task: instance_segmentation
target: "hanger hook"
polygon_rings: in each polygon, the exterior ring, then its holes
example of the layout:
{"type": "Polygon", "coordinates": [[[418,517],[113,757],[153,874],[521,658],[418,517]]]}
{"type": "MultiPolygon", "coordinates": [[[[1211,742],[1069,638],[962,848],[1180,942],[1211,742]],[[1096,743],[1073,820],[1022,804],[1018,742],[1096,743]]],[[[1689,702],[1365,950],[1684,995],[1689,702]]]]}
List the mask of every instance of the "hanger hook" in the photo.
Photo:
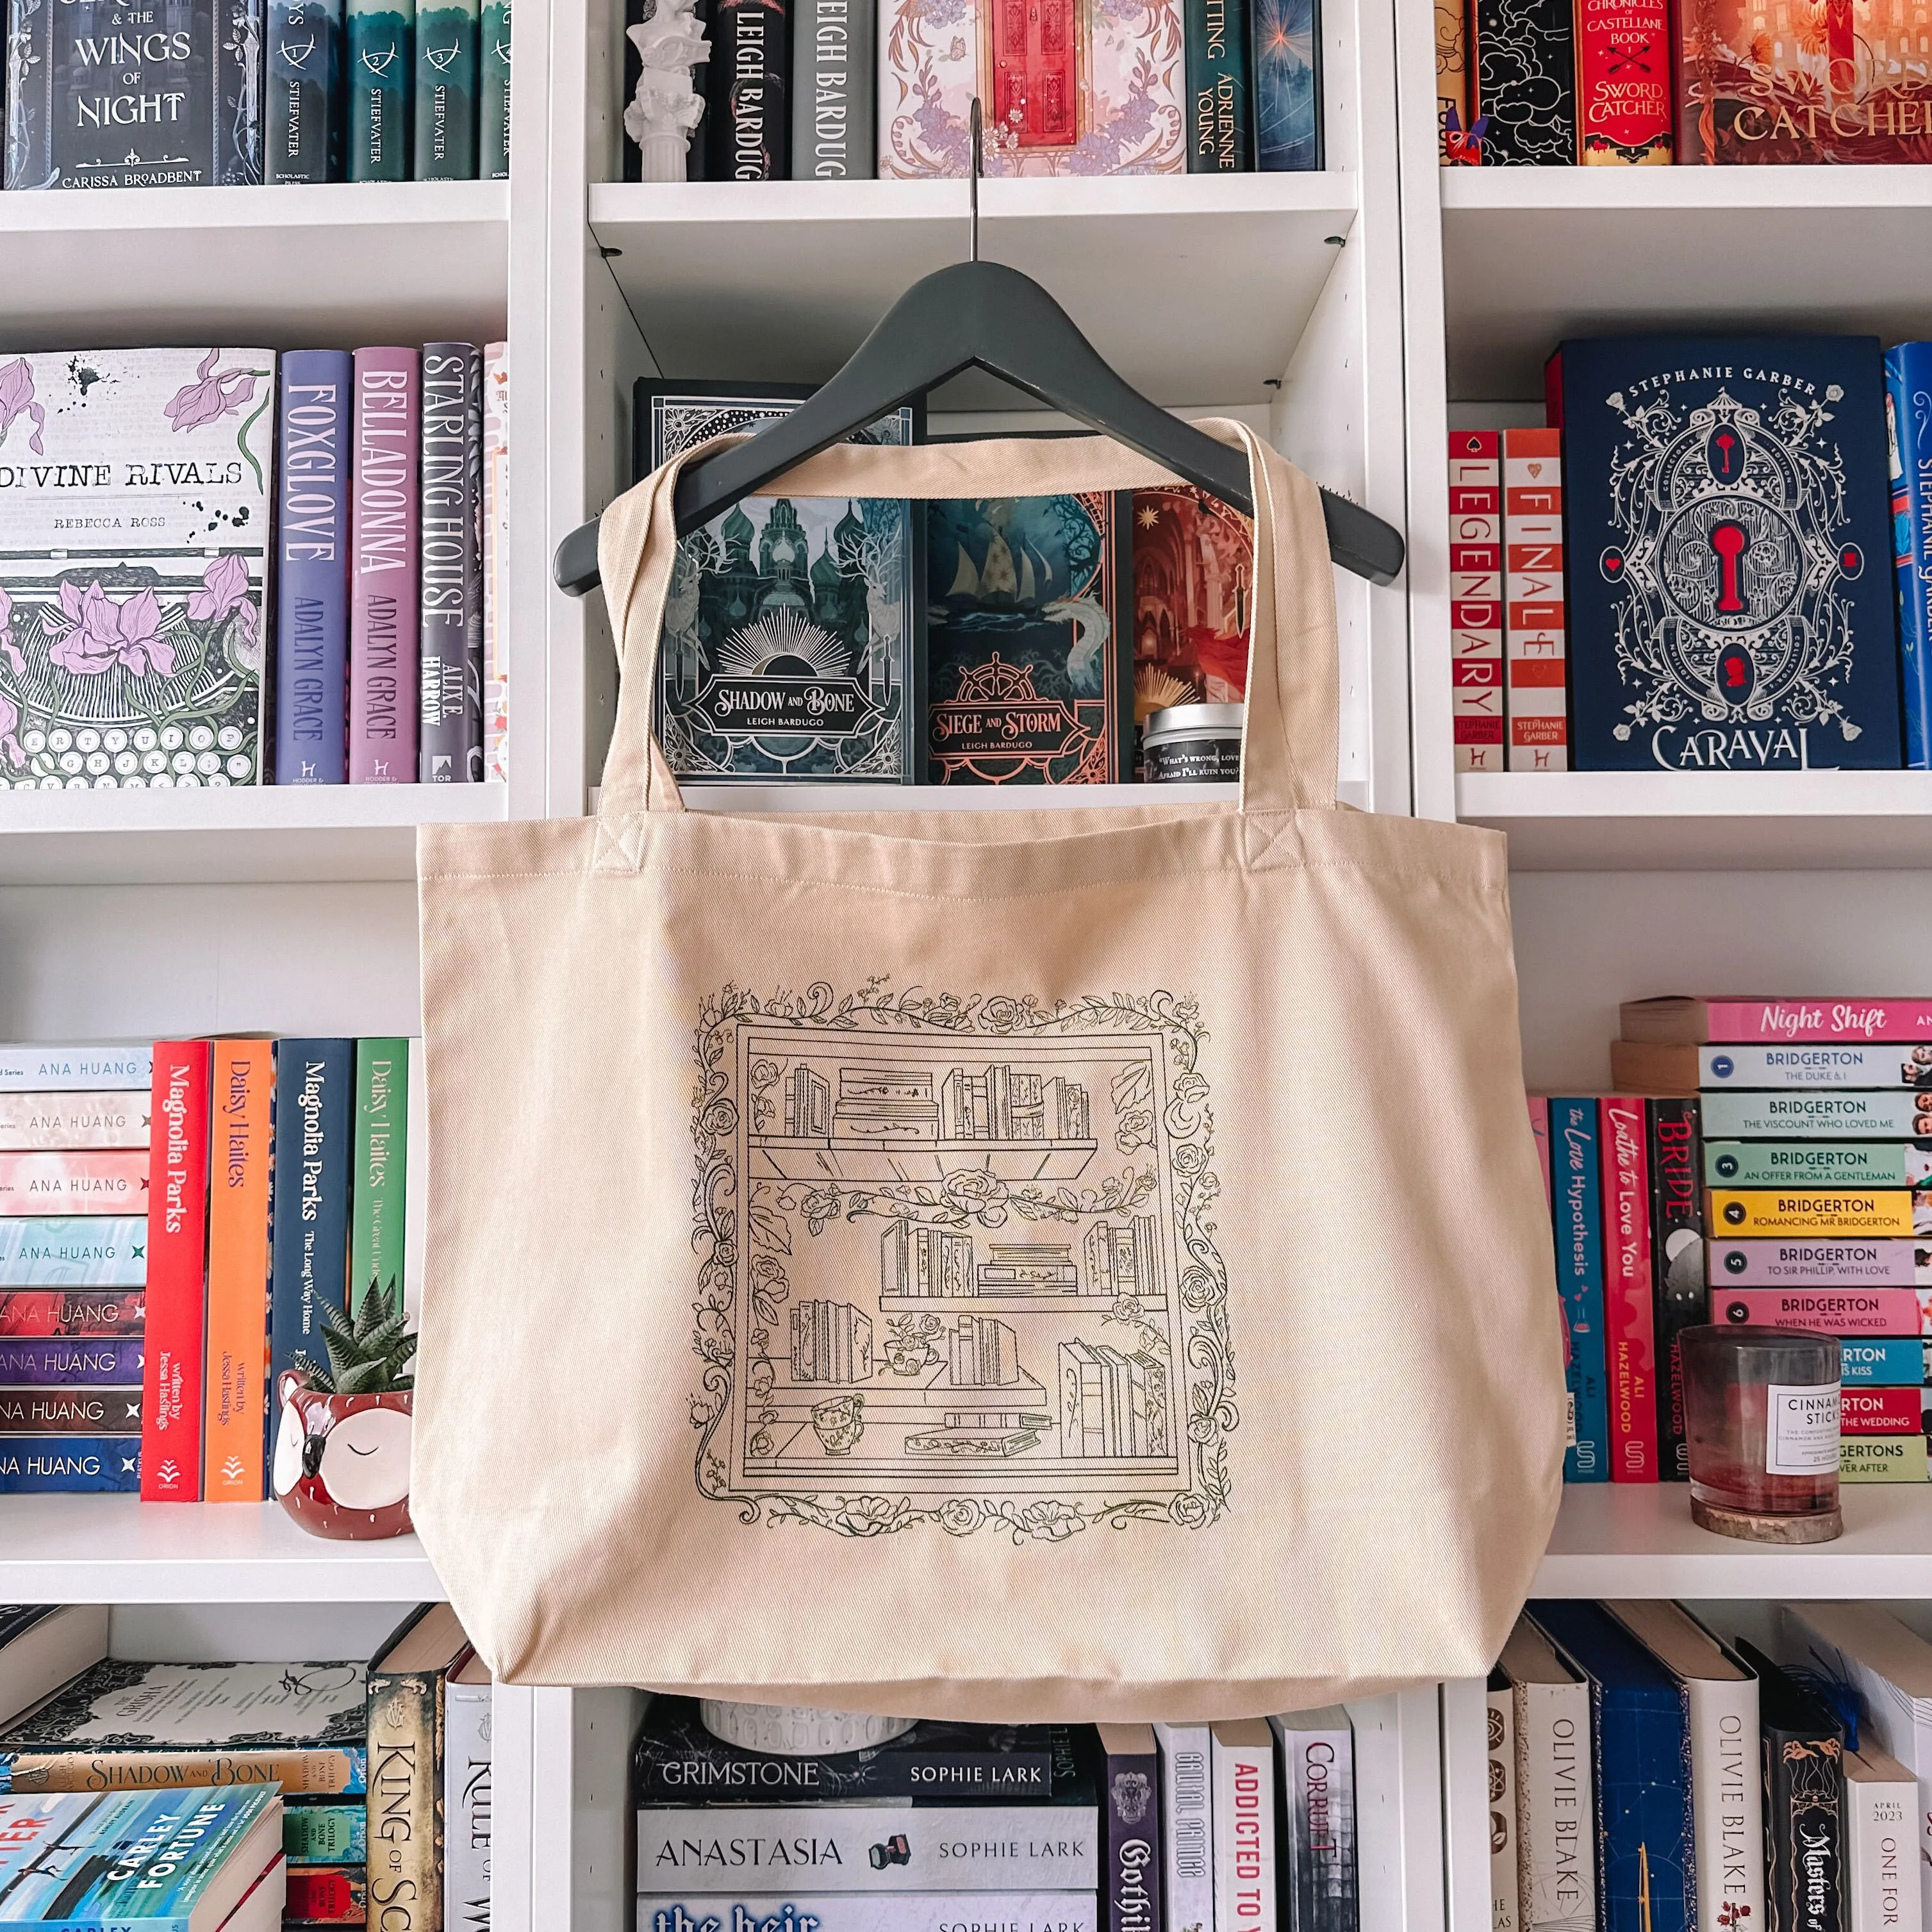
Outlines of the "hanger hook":
{"type": "Polygon", "coordinates": [[[976,94],[972,98],[970,111],[970,194],[969,260],[976,263],[980,259],[979,233],[980,221],[979,193],[982,163],[982,118],[981,101],[976,94]]]}

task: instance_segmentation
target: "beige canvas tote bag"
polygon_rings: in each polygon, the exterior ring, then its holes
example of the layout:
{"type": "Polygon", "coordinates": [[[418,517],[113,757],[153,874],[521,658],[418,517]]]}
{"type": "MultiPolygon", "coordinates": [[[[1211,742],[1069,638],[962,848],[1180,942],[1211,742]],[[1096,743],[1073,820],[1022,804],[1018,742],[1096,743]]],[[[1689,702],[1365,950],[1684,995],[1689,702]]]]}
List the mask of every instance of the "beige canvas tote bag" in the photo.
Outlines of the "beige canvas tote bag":
{"type": "MultiPolygon", "coordinates": [[[[1550,1226],[1524,1102],[1503,839],[1496,833],[1337,806],[1337,633],[1318,491],[1242,427],[1213,424],[1250,460],[1256,511],[1252,660],[1239,805],[785,817],[687,812],[650,731],[653,662],[674,555],[670,464],[606,512],[600,560],[626,671],[598,814],[590,820],[424,828],[418,854],[431,1184],[412,1508],[424,1543],[472,1639],[498,1677],[517,1684],[620,1684],[894,1714],[993,1720],[1210,1718],[1288,1709],[1489,1667],[1529,1585],[1559,1497],[1565,1402],[1550,1226]]],[[[832,449],[770,494],[957,498],[1118,490],[1175,479],[1108,440],[832,449]]]]}

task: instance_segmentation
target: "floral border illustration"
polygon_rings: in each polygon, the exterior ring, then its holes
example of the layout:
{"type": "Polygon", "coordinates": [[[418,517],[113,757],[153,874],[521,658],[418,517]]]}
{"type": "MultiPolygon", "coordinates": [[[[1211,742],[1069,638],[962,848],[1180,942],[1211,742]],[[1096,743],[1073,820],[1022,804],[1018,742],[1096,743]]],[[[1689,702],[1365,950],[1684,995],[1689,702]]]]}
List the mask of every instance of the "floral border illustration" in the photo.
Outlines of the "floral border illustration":
{"type": "MultiPolygon", "coordinates": [[[[699,1259],[692,1348],[703,1365],[699,1390],[689,1398],[691,1423],[699,1435],[693,1470],[700,1495],[737,1504],[741,1522],[799,1522],[855,1537],[880,1536],[929,1522],[957,1536],[997,1524],[1018,1542],[1063,1540],[1088,1528],[1156,1520],[1194,1529],[1216,1521],[1228,1502],[1226,1438],[1238,1426],[1225,1267],[1214,1242],[1213,1114],[1198,1055],[1208,1036],[1194,998],[1164,991],[1043,1003],[1034,998],[893,991],[883,975],[842,996],[825,982],[763,996],[730,986],[702,1000],[695,1038],[694,1250],[699,1259]],[[734,1408],[739,1270],[746,1268],[754,1329],[747,1340],[762,1350],[788,1296],[789,1214],[800,1214],[813,1235],[834,1221],[880,1214],[954,1228],[1003,1226],[1008,1220],[1074,1222],[1082,1214],[1128,1209],[1154,1192],[1157,1172],[1132,1167],[1094,1189],[1012,1184],[976,1169],[928,1184],[772,1183],[739,1176],[735,1157],[741,1106],[765,1109],[777,1067],[748,1069],[746,1096],[734,1096],[731,1050],[738,1023],[750,1019],[769,1026],[990,1040],[1063,1038],[1096,1033],[1141,1032],[1163,1041],[1170,1078],[1164,1114],[1174,1228],[1184,1255],[1178,1290],[1184,1322],[1186,1438],[1192,1466],[1190,1488],[1170,1497],[1130,1497],[1097,1502],[956,1496],[924,1506],[903,1494],[811,1495],[738,1490],[713,1440],[734,1408]],[[738,1187],[772,1190],[768,1202],[752,1197],[746,1218],[753,1253],[740,1255],[738,1187]]],[[[1155,1144],[1151,1110],[1122,1112],[1115,1144],[1124,1155],[1155,1144]]],[[[1139,1310],[1128,1297],[1108,1318],[1136,1325],[1139,1310]]],[[[747,1399],[760,1393],[748,1376],[747,1399]]]]}

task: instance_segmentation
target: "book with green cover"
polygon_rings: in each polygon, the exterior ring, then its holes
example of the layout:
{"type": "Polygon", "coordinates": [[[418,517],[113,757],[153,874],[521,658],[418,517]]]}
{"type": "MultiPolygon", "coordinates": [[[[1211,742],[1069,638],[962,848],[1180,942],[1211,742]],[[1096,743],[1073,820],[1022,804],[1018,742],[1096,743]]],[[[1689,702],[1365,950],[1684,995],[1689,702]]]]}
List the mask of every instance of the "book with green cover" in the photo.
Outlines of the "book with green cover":
{"type": "Polygon", "coordinates": [[[349,146],[347,177],[351,182],[408,180],[412,170],[410,118],[414,68],[415,0],[347,0],[346,26],[349,76],[349,146]]]}
{"type": "Polygon", "coordinates": [[[403,1274],[407,1155],[409,1041],[400,1037],[364,1038],[356,1042],[350,1260],[346,1303],[352,1315],[372,1282],[389,1291],[398,1288],[403,1274]]]}
{"type": "Polygon", "coordinates": [[[478,132],[478,178],[508,180],[509,173],[511,82],[512,0],[486,0],[482,11],[481,54],[481,110],[478,132]]]}
{"type": "Polygon", "coordinates": [[[478,57],[481,22],[480,0],[435,0],[417,10],[415,38],[414,178],[418,180],[475,179],[478,176],[478,57]]]}

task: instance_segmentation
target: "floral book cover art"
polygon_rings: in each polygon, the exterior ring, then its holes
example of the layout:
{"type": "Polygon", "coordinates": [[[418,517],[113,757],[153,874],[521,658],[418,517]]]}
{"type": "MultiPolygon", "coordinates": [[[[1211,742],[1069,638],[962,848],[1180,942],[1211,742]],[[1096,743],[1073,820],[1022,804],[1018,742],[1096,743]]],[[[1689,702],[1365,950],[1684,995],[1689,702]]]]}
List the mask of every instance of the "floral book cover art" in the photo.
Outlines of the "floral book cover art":
{"type": "Polygon", "coordinates": [[[0,787],[96,788],[253,784],[265,782],[265,590],[274,431],[275,353],[263,349],[189,348],[26,354],[0,362],[0,484],[9,511],[0,542],[0,787]]]}
{"type": "MultiPolygon", "coordinates": [[[[916,629],[917,512],[904,500],[749,497],[680,543],[665,610],[656,691],[656,730],[674,773],[680,778],[765,782],[790,778],[894,784],[914,782],[920,701],[916,629]]],[[[671,386],[640,381],[634,393],[634,460],[638,478],[709,436],[758,428],[790,412],[812,391],[773,385],[671,386]]],[[[921,440],[922,410],[909,404],[862,430],[852,440],[904,446],[921,440]]]]}
{"type": "Polygon", "coordinates": [[[934,783],[1098,784],[1121,782],[1130,776],[1131,711],[1127,691],[1130,549],[1126,529],[1132,493],[1090,492],[1041,497],[937,500],[927,506],[927,650],[929,781],[934,783]]]}

